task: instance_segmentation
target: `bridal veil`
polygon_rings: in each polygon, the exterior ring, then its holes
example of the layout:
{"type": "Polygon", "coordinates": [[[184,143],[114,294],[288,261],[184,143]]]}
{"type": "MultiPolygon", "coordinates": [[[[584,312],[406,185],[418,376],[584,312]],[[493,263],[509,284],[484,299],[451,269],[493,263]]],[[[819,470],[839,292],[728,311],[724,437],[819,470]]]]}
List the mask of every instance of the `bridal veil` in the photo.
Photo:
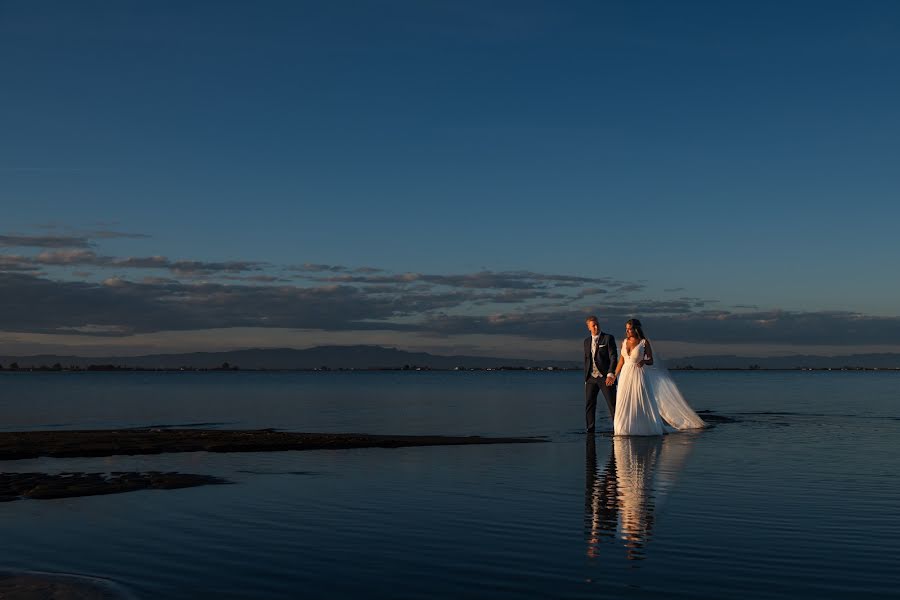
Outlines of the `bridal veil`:
{"type": "Polygon", "coordinates": [[[649,384],[657,403],[660,414],[669,425],[679,430],[705,428],[707,425],[688,404],[680,392],[669,372],[660,358],[655,346],[652,345],[654,365],[645,365],[643,369],[645,379],[649,384]]]}

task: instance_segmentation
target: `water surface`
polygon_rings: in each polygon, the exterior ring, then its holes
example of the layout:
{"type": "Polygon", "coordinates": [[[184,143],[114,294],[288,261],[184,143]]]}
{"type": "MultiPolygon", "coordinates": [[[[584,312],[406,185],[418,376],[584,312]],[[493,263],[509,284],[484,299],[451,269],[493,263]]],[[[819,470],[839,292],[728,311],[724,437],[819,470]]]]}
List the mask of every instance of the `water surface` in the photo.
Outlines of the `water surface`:
{"type": "Polygon", "coordinates": [[[1,471],[179,470],[227,477],[234,485],[0,504],[0,568],[63,572],[110,579],[140,598],[290,598],[299,597],[434,598],[481,597],[504,598],[688,597],[697,598],[896,597],[900,492],[895,448],[900,430],[897,372],[675,372],[675,377],[692,406],[736,419],[701,432],[630,440],[603,433],[590,440],[580,433],[583,397],[579,372],[378,372],[370,373],[10,373],[0,375],[0,429],[48,428],[72,429],[196,424],[227,428],[272,427],[303,431],[358,431],[367,433],[547,436],[547,444],[229,454],[186,453],[155,456],[0,461],[1,471]]]}

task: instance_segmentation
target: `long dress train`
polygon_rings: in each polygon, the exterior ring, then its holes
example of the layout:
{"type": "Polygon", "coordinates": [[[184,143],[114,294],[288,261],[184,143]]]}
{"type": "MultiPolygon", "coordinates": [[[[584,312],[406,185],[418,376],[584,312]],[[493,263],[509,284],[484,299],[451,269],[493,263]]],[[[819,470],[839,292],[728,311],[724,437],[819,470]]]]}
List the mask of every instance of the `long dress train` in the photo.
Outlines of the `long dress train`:
{"type": "Polygon", "coordinates": [[[628,353],[626,340],[622,343],[623,366],[619,375],[616,398],[616,408],[614,420],[614,434],[619,435],[661,435],[669,431],[700,428],[705,427],[705,423],[686,402],[668,372],[665,368],[646,365],[642,367],[638,365],[645,355],[646,340],[642,340],[628,353]]]}

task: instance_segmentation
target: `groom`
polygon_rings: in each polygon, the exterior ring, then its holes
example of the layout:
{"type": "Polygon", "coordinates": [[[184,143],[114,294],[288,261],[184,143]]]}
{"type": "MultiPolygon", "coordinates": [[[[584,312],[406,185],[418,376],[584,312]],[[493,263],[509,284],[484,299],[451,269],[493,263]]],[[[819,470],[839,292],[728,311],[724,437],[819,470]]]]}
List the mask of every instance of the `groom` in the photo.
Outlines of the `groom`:
{"type": "Polygon", "coordinates": [[[618,361],[618,356],[614,337],[601,331],[598,320],[596,316],[589,316],[586,320],[587,327],[591,335],[584,340],[584,366],[586,410],[585,414],[586,424],[586,432],[591,435],[595,430],[595,416],[598,393],[602,392],[607,404],[611,419],[615,414],[615,397],[616,393],[614,372],[618,361]]]}

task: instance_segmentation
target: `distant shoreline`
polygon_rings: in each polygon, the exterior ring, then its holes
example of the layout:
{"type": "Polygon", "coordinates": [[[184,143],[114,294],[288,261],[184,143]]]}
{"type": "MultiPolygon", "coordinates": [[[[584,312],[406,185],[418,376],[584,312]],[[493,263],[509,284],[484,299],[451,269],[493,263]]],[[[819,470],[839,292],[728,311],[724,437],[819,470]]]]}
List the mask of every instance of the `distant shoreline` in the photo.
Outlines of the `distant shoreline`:
{"type": "MultiPolygon", "coordinates": [[[[551,358],[526,359],[505,356],[441,355],[424,352],[412,352],[384,346],[353,345],[349,346],[320,346],[304,349],[282,348],[252,348],[213,352],[195,352],[168,354],[79,356],[58,354],[0,355],[0,371],[115,371],[172,372],[187,371],[200,372],[243,371],[267,372],[364,371],[582,371],[583,365],[578,353],[569,354],[567,359],[551,358]]],[[[709,355],[670,357],[666,364],[673,370],[730,371],[761,370],[770,371],[805,370],[900,370],[900,353],[870,353],[833,356],[807,355],[763,356],[709,355]]]]}
{"type": "MultiPolygon", "coordinates": [[[[159,368],[147,367],[134,367],[111,365],[90,365],[86,367],[48,367],[48,366],[9,368],[0,369],[0,374],[9,373],[94,373],[117,372],[158,372],[175,373],[179,372],[202,373],[219,373],[232,372],[255,373],[329,373],[340,372],[344,373],[357,372],[474,372],[512,371],[543,372],[579,372],[583,368],[537,367],[474,367],[440,368],[435,367],[355,368],[338,367],[332,368],[242,368],[234,367],[226,368],[176,367],[159,368]]],[[[686,367],[669,367],[669,371],[744,371],[748,372],[765,371],[900,371],[900,367],[865,367],[857,366],[835,367],[700,367],[684,366],[686,367]]]]}

